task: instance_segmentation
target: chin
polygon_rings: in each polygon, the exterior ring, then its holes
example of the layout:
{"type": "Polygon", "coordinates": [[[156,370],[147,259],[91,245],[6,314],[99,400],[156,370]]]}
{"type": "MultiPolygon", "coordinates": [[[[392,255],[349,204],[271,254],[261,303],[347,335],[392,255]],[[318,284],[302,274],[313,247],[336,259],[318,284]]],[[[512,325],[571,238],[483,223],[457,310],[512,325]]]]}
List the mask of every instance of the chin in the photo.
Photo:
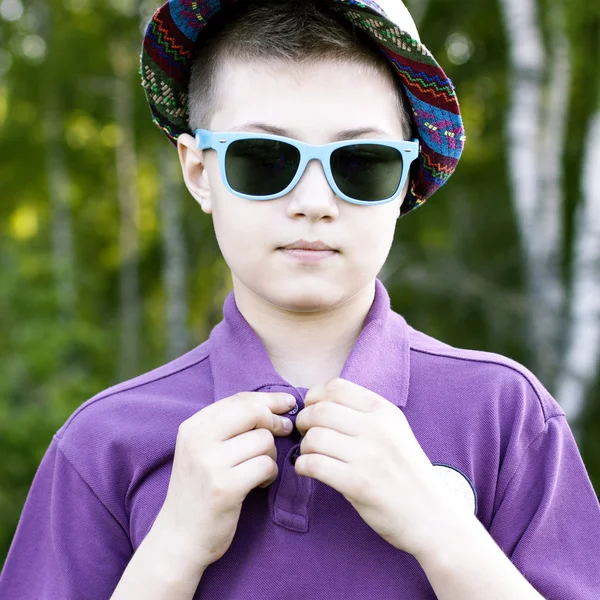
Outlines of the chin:
{"type": "Polygon", "coordinates": [[[330,281],[317,281],[316,277],[314,283],[307,279],[303,281],[292,282],[288,281],[282,282],[281,286],[273,290],[272,298],[272,302],[285,309],[300,312],[319,312],[330,308],[338,304],[343,298],[343,291],[338,284],[335,284],[330,281]]]}

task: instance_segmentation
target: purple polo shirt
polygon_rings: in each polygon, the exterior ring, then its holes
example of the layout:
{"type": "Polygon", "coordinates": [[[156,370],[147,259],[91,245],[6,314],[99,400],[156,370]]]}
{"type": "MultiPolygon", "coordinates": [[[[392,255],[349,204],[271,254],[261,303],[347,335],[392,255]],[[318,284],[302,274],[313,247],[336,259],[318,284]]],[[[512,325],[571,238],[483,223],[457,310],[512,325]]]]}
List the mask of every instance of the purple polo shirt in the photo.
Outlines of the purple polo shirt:
{"type": "MultiPolygon", "coordinates": [[[[340,376],[375,392],[401,409],[430,460],[455,483],[496,542],[546,599],[596,600],[600,598],[600,507],[561,408],[530,372],[515,362],[495,354],[456,349],[414,330],[391,308],[389,294],[377,279],[375,300],[340,376]]],[[[203,344],[167,365],[102,392],[79,407],[55,435],[34,477],[0,581],[1,600],[108,600],[134,552],[151,527],[166,497],[178,428],[182,422],[207,405],[241,391],[291,392],[297,399],[297,412],[302,410],[307,389],[292,387],[275,372],[263,344],[238,310],[232,291],[224,303],[224,317],[203,344]]],[[[276,438],[279,478],[267,489],[254,488],[245,499],[233,543],[225,555],[206,569],[194,598],[239,600],[327,598],[333,600],[397,599],[420,600],[436,598],[415,557],[398,550],[373,531],[339,492],[316,480],[296,475],[292,461],[301,439],[296,430],[287,438],[276,438]]]]}

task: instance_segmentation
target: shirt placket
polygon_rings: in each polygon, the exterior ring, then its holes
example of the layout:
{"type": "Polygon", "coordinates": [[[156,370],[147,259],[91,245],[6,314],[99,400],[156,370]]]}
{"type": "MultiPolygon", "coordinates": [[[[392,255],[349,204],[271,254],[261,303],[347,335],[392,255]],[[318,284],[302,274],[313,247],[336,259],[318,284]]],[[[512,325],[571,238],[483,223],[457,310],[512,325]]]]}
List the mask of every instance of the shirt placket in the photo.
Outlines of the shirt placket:
{"type": "Polygon", "coordinates": [[[276,438],[278,454],[279,477],[269,490],[269,499],[272,504],[272,519],[275,524],[296,532],[307,532],[309,527],[309,506],[314,490],[315,479],[298,475],[294,467],[296,459],[300,454],[300,445],[302,437],[295,427],[296,416],[304,407],[304,400],[307,390],[303,388],[298,388],[278,386],[271,386],[269,392],[282,392],[292,394],[296,399],[296,406],[284,415],[294,423],[294,428],[288,437],[276,438]]]}

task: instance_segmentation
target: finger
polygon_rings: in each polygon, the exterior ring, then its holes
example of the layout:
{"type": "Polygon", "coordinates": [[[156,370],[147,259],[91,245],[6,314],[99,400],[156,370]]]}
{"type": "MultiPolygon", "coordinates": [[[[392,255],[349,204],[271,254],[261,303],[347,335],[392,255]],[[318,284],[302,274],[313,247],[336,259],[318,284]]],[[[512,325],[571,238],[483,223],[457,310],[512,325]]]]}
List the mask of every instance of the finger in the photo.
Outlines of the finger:
{"type": "Polygon", "coordinates": [[[259,403],[253,406],[251,405],[244,405],[242,414],[239,416],[242,420],[236,423],[225,424],[225,427],[229,427],[229,432],[234,431],[225,439],[229,439],[243,433],[259,429],[266,429],[276,436],[286,436],[290,434],[293,428],[293,424],[290,419],[271,412],[267,407],[259,403]],[[290,425],[286,430],[286,421],[290,425]]]}
{"type": "Polygon", "coordinates": [[[256,429],[266,429],[275,432],[284,432],[282,418],[278,415],[273,414],[267,406],[259,401],[246,399],[244,402],[233,402],[225,407],[213,424],[213,437],[218,441],[224,441],[235,437],[243,433],[256,429]]]}
{"type": "Polygon", "coordinates": [[[290,411],[295,401],[291,395],[251,392],[243,392],[214,403],[191,418],[199,421],[206,430],[205,435],[216,441],[223,441],[254,429],[265,428],[280,436],[289,434],[284,428],[282,419],[278,414],[290,411]]]}
{"type": "Polygon", "coordinates": [[[244,462],[262,454],[266,454],[276,461],[277,459],[277,450],[275,446],[273,433],[267,429],[262,428],[246,432],[222,443],[223,459],[227,467],[234,467],[244,462]]]}
{"type": "Polygon", "coordinates": [[[295,470],[298,475],[310,477],[318,480],[333,488],[343,495],[348,498],[353,492],[353,487],[357,485],[352,475],[352,467],[346,463],[330,457],[318,454],[307,454],[297,457],[295,464],[295,470]]]}
{"type": "Polygon", "coordinates": [[[257,487],[266,487],[265,484],[272,483],[277,478],[278,468],[276,461],[273,461],[268,455],[261,455],[239,464],[231,469],[233,486],[238,490],[245,490],[246,492],[257,487]]]}
{"type": "Polygon", "coordinates": [[[292,394],[282,393],[273,393],[249,392],[250,395],[257,396],[260,401],[264,401],[268,408],[275,414],[282,414],[287,413],[293,409],[296,404],[296,399],[292,394]]]}
{"type": "Polygon", "coordinates": [[[333,402],[320,402],[304,409],[297,414],[295,425],[302,436],[313,427],[322,427],[334,430],[349,436],[357,436],[365,432],[368,426],[368,417],[366,414],[333,402]]]}
{"type": "Polygon", "coordinates": [[[270,477],[270,478],[259,485],[256,487],[262,488],[266,488],[270,486],[277,478],[278,468],[274,475],[270,477]]]}
{"type": "Polygon", "coordinates": [[[341,378],[336,378],[324,383],[316,385],[307,392],[304,401],[305,407],[319,402],[326,401],[334,402],[348,407],[361,412],[370,412],[376,409],[381,403],[387,401],[373,392],[352,382],[341,378]]]}
{"type": "Polygon", "coordinates": [[[301,441],[300,448],[301,455],[313,453],[330,457],[345,463],[356,463],[356,455],[359,450],[356,438],[346,435],[330,429],[319,427],[312,427],[301,441]]]}

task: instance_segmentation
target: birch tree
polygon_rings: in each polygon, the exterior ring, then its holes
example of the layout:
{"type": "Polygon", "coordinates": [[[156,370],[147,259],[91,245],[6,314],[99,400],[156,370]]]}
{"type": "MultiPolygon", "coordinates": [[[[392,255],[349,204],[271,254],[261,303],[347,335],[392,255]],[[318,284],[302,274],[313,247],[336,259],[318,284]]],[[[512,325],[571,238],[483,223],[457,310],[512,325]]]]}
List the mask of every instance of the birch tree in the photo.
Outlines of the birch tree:
{"type": "MultiPolygon", "coordinates": [[[[561,273],[563,247],[565,235],[563,230],[564,180],[563,166],[571,85],[571,51],[565,25],[565,14],[562,0],[554,0],[549,6],[549,20],[551,27],[548,84],[545,102],[542,107],[542,121],[539,137],[541,142],[539,164],[540,176],[537,205],[534,217],[537,221],[537,231],[530,232],[535,241],[537,252],[536,281],[540,286],[532,300],[541,301],[539,319],[536,326],[540,330],[536,338],[538,344],[537,353],[541,372],[551,386],[555,383],[551,375],[560,371],[560,350],[564,333],[564,309],[566,292],[561,273]]],[[[537,312],[537,304],[532,304],[533,310],[537,312]]]]}
{"type": "Polygon", "coordinates": [[[552,389],[577,435],[586,397],[597,378],[600,352],[600,187],[597,176],[597,166],[600,162],[600,82],[598,86],[598,108],[591,119],[586,141],[581,184],[581,198],[578,205],[573,236],[573,263],[570,274],[571,302],[565,311],[566,286],[560,275],[564,239],[563,198],[563,161],[571,79],[571,52],[565,25],[564,5],[558,0],[550,3],[551,49],[547,89],[544,97],[543,86],[545,56],[534,0],[500,0],[510,49],[512,98],[508,121],[510,168],[517,219],[524,253],[529,296],[531,335],[535,366],[543,382],[552,389]]]}
{"type": "Polygon", "coordinates": [[[507,127],[509,168],[514,205],[524,258],[524,269],[529,300],[528,331],[533,368],[545,384],[551,388],[560,363],[559,351],[562,331],[565,292],[560,270],[563,247],[563,186],[562,175],[566,125],[570,87],[570,53],[561,0],[556,0],[551,6],[551,42],[552,52],[549,62],[543,45],[541,29],[535,0],[499,0],[508,42],[511,68],[510,81],[511,96],[507,127]]]}
{"type": "Polygon", "coordinates": [[[599,81],[597,108],[590,120],[585,147],[584,162],[581,185],[582,199],[577,210],[575,230],[575,243],[572,276],[572,298],[564,366],[559,375],[556,395],[577,434],[580,430],[582,413],[585,407],[585,398],[596,380],[600,355],[600,183],[598,179],[598,165],[600,165],[600,83],[599,81]]]}
{"type": "Polygon", "coordinates": [[[523,253],[526,280],[531,309],[529,316],[531,345],[535,370],[540,373],[542,380],[547,380],[549,372],[547,354],[545,359],[541,357],[540,348],[555,348],[549,337],[548,325],[550,308],[542,292],[549,285],[549,265],[543,253],[552,242],[541,241],[546,235],[541,229],[540,214],[543,210],[540,189],[540,135],[542,119],[542,87],[545,57],[535,0],[500,0],[508,43],[511,69],[510,80],[511,95],[507,129],[508,145],[508,158],[513,198],[523,253]]]}

